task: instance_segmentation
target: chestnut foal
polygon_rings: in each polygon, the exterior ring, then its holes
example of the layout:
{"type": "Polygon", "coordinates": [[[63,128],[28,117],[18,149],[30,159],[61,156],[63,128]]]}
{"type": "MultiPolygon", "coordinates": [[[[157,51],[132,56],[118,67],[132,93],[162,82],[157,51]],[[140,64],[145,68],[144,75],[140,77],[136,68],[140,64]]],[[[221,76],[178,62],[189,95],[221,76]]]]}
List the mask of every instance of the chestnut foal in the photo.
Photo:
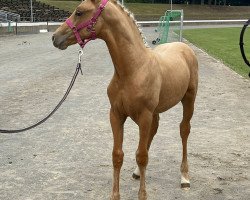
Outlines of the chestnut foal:
{"type": "Polygon", "coordinates": [[[147,48],[144,43],[142,35],[132,15],[122,6],[115,0],[85,0],[80,4],[69,18],[57,29],[52,38],[55,47],[61,49],[65,49],[69,46],[78,42],[82,48],[87,42],[96,38],[103,39],[107,44],[114,66],[114,74],[112,79],[108,88],[108,94],[111,106],[110,113],[110,120],[112,128],[114,141],[113,152],[113,187],[111,197],[112,200],[116,200],[120,199],[119,184],[120,171],[123,163],[123,158],[124,154],[122,149],[124,124],[128,116],[139,126],[139,144],[136,153],[137,168],[132,176],[140,178],[139,200],[143,200],[147,199],[145,181],[146,167],[148,163],[148,152],[153,138],[157,131],[159,120],[159,113],[166,111],[181,101],[183,106],[183,119],[180,125],[180,132],[183,148],[183,155],[181,167],[181,188],[190,188],[187,158],[187,141],[190,130],[190,121],[193,115],[194,105],[198,84],[198,63],[195,54],[188,46],[183,43],[174,43],[159,45],[155,49],[147,48]]]}

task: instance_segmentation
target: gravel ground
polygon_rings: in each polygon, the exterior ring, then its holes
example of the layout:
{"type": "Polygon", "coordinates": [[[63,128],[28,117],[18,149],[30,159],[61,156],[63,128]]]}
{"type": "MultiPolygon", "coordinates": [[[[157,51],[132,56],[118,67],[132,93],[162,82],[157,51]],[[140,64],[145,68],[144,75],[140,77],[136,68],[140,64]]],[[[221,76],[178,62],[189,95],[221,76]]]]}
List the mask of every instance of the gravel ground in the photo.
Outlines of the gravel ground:
{"type": "MultiPolygon", "coordinates": [[[[106,93],[106,88],[113,74],[113,66],[105,42],[99,40],[89,43],[84,49],[83,66],[83,76],[79,76],[68,99],[53,117],[43,125],[24,133],[8,135],[0,134],[0,200],[101,200],[108,199],[111,190],[112,170],[111,158],[112,148],[112,136],[109,121],[109,103],[106,93]]],[[[170,200],[175,199],[186,200],[248,200],[250,195],[250,149],[249,121],[250,115],[250,81],[241,77],[216,60],[197,48],[191,45],[197,54],[200,65],[200,79],[195,114],[192,121],[192,131],[189,138],[189,159],[191,179],[191,189],[186,192],[179,188],[180,183],[181,141],[178,128],[182,113],[182,109],[180,104],[161,115],[160,127],[151,147],[147,178],[148,200],[170,200]]],[[[52,33],[5,37],[0,37],[0,128],[12,129],[24,127],[38,121],[56,105],[65,91],[74,72],[77,61],[77,45],[71,47],[64,51],[58,50],[52,46],[51,39],[52,33]]],[[[130,119],[126,122],[124,147],[125,157],[121,177],[121,197],[125,200],[136,200],[139,186],[139,182],[130,178],[135,167],[135,153],[138,142],[138,128],[130,119]]],[[[152,28],[143,28],[150,42],[156,37],[152,28]]]]}

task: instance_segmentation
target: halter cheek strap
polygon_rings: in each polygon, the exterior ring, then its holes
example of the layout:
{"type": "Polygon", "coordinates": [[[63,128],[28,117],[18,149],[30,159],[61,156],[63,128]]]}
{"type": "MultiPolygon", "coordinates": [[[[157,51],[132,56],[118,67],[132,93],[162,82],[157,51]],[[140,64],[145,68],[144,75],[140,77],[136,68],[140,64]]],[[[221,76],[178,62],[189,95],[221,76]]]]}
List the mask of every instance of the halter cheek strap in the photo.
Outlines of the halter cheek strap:
{"type": "Polygon", "coordinates": [[[96,38],[96,33],[94,27],[97,22],[98,18],[101,14],[105,7],[108,1],[109,0],[102,0],[102,1],[97,10],[94,14],[92,18],[86,22],[80,23],[79,25],[75,26],[69,18],[66,20],[66,24],[71,28],[76,38],[77,42],[81,47],[82,49],[89,41],[97,39],[96,38]],[[86,39],[82,40],[80,35],[79,32],[79,31],[84,28],[87,28],[87,31],[90,32],[90,36],[86,39]]]}

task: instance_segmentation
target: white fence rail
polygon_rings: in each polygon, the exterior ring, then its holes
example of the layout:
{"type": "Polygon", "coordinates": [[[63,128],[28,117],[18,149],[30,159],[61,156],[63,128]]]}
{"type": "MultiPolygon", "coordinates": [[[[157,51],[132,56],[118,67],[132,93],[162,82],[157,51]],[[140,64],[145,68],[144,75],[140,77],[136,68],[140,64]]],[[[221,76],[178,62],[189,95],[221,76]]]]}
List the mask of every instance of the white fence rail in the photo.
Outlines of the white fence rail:
{"type": "MultiPolygon", "coordinates": [[[[183,22],[184,24],[201,23],[208,24],[223,23],[235,23],[239,22],[240,23],[245,22],[248,20],[246,19],[237,19],[235,20],[184,20],[183,22]]],[[[160,22],[158,21],[140,21],[137,23],[144,24],[157,24],[160,22]]],[[[175,23],[174,21],[171,23],[175,23]]]]}
{"type": "MultiPolygon", "coordinates": [[[[224,23],[228,24],[233,23],[243,23],[247,21],[247,19],[238,19],[234,20],[184,20],[184,24],[214,24],[219,23],[224,24],[224,23]]],[[[34,26],[47,25],[47,22],[32,22],[34,23],[26,22],[20,22],[18,23],[17,24],[17,26],[34,26]]],[[[150,25],[150,24],[154,25],[154,24],[156,25],[160,22],[158,21],[138,21],[139,24],[146,25],[150,25]]],[[[63,23],[61,22],[49,22],[49,25],[60,25],[63,23]]],[[[0,26],[4,27],[8,27],[10,25],[7,23],[0,23],[0,26]]],[[[13,23],[12,21],[11,26],[16,26],[16,24],[14,21],[13,23]]],[[[173,22],[174,24],[174,21],[173,22]]]]}

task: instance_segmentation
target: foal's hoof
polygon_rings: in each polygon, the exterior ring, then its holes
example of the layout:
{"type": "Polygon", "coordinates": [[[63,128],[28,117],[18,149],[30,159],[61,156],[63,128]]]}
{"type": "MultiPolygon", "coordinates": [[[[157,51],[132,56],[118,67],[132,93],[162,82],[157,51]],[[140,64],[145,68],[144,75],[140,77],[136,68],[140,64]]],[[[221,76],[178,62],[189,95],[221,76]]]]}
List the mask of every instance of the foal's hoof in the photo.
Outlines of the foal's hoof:
{"type": "Polygon", "coordinates": [[[181,188],[184,190],[189,190],[190,188],[190,183],[181,183],[181,188]]]}
{"type": "Polygon", "coordinates": [[[132,177],[137,180],[138,179],[140,179],[140,176],[134,173],[133,172],[132,177]]]}
{"type": "Polygon", "coordinates": [[[138,198],[138,200],[147,200],[147,194],[145,190],[143,191],[139,191],[138,198]]]}
{"type": "Polygon", "coordinates": [[[114,193],[116,194],[111,194],[110,200],[120,200],[120,194],[114,193]]]}

